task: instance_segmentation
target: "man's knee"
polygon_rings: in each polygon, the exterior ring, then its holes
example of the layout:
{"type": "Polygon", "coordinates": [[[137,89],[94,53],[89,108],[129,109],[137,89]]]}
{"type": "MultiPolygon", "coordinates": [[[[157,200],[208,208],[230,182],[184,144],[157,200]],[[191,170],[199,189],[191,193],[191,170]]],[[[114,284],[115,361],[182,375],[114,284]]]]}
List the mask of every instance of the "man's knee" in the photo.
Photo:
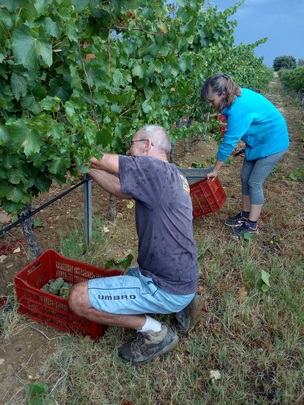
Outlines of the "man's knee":
{"type": "Polygon", "coordinates": [[[85,309],[86,308],[87,310],[89,300],[88,297],[88,283],[86,282],[82,282],[77,284],[76,284],[71,288],[68,299],[68,303],[71,310],[76,314],[82,316],[85,309]]]}

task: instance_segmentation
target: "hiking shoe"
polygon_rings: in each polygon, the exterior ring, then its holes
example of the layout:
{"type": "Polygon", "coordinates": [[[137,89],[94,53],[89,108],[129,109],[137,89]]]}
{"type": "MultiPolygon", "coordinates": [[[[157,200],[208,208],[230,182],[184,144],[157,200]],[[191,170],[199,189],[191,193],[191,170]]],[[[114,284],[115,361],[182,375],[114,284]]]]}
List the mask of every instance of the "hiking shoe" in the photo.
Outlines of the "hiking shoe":
{"type": "Polygon", "coordinates": [[[248,220],[245,220],[242,225],[232,232],[232,236],[235,237],[241,237],[246,233],[254,234],[258,234],[258,226],[256,223],[253,227],[248,220]]]}
{"type": "Polygon", "coordinates": [[[146,331],[148,332],[138,332],[137,339],[132,342],[131,344],[127,344],[120,347],[118,354],[122,359],[136,364],[143,364],[156,357],[170,351],[177,345],[179,340],[177,335],[168,327],[166,325],[162,325],[162,328],[160,332],[146,331]]]}
{"type": "Polygon", "coordinates": [[[201,320],[202,316],[202,297],[196,294],[190,303],[181,311],[175,314],[175,322],[184,334],[188,334],[201,320]]]}
{"type": "Polygon", "coordinates": [[[236,227],[241,226],[244,222],[245,221],[249,219],[244,217],[242,212],[241,212],[232,217],[233,218],[228,218],[225,222],[226,225],[232,227],[236,227]]]}

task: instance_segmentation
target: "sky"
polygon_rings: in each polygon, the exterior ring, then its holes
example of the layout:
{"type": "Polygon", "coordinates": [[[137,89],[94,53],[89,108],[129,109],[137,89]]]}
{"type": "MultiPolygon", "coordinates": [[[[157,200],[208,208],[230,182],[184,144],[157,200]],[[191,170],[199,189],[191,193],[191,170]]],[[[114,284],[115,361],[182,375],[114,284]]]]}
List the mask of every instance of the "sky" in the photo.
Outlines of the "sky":
{"type": "MultiPolygon", "coordinates": [[[[268,37],[267,42],[258,46],[255,50],[256,57],[264,57],[264,64],[272,68],[275,57],[283,56],[294,56],[297,62],[300,58],[304,59],[304,0],[245,0],[244,4],[240,6],[231,19],[237,21],[237,26],[234,33],[235,45],[242,44],[251,44],[264,37],[268,37]]],[[[229,8],[237,3],[237,0],[208,0],[211,6],[217,6],[219,11],[229,8]]]]}

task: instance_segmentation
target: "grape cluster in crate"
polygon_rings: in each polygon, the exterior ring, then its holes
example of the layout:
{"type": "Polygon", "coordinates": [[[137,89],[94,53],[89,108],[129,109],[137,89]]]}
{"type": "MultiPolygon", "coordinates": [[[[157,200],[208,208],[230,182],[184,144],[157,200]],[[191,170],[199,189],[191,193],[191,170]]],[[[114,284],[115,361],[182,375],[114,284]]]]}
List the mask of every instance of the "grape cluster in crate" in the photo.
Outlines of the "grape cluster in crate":
{"type": "Polygon", "coordinates": [[[49,280],[46,284],[42,286],[41,290],[43,290],[47,292],[58,296],[67,299],[71,288],[73,284],[71,283],[65,282],[63,278],[61,277],[57,277],[59,278],[49,280]]]}

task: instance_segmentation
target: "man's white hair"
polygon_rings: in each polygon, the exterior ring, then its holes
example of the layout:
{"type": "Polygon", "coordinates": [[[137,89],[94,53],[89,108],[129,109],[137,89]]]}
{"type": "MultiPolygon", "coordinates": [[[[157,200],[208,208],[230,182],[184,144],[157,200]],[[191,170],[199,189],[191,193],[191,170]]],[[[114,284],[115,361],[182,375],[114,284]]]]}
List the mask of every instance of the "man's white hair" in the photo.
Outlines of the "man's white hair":
{"type": "Polygon", "coordinates": [[[153,143],[154,146],[165,151],[168,155],[170,153],[171,149],[171,143],[168,135],[166,131],[162,126],[156,125],[145,125],[141,130],[143,134],[144,137],[150,138],[153,143]]]}

